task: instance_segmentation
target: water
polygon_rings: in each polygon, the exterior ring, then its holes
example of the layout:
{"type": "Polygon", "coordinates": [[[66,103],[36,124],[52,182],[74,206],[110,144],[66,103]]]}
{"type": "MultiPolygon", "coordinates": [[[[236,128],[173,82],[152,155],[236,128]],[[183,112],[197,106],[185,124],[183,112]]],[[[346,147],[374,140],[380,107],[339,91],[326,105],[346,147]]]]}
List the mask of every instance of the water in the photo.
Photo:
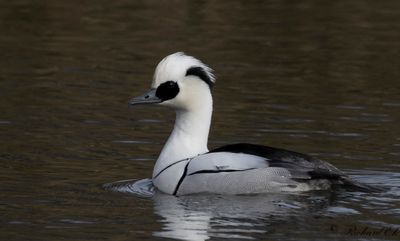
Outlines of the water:
{"type": "Polygon", "coordinates": [[[331,240],[346,239],[399,240],[400,210],[400,161],[400,82],[399,61],[400,41],[400,2],[396,1],[281,1],[172,1],[87,1],[83,2],[18,0],[0,2],[0,190],[0,240],[159,240],[168,239],[205,240],[331,240]],[[384,193],[370,194],[343,191],[296,194],[233,196],[198,195],[178,198],[156,193],[152,198],[140,198],[132,194],[112,192],[103,188],[103,184],[126,179],[140,180],[150,177],[155,160],[172,126],[174,115],[170,111],[157,107],[128,108],[127,101],[148,88],[155,65],[163,56],[177,51],[184,51],[201,59],[215,69],[218,80],[213,91],[215,108],[209,148],[236,142],[259,143],[304,152],[330,162],[349,173],[356,180],[388,188],[384,193]]]}

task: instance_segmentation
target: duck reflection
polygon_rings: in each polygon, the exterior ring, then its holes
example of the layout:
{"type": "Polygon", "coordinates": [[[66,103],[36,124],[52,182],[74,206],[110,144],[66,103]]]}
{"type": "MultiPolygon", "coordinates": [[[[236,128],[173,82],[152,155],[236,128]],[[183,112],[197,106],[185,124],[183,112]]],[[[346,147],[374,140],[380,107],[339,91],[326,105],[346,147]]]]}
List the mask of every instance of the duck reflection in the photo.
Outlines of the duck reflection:
{"type": "Polygon", "coordinates": [[[208,194],[184,196],[178,197],[157,192],[154,188],[150,179],[144,179],[139,181],[129,180],[104,185],[109,190],[134,194],[143,197],[151,197],[154,201],[154,212],[161,217],[162,229],[152,233],[156,237],[168,238],[182,240],[207,240],[213,238],[236,239],[256,239],[274,231],[275,226],[290,222],[297,222],[304,219],[296,219],[305,215],[309,215],[328,206],[332,202],[330,192],[287,194],[243,195],[230,196],[228,195],[216,195],[208,194]]]}
{"type": "Polygon", "coordinates": [[[177,197],[156,192],[153,197],[155,213],[163,218],[162,222],[163,226],[161,231],[154,232],[153,235],[158,237],[169,238],[184,240],[206,240],[212,238],[243,239],[256,239],[257,237],[269,232],[273,232],[273,224],[282,224],[282,221],[291,221],[292,217],[297,217],[302,214],[309,214],[311,209],[316,209],[325,208],[330,198],[321,196],[318,198],[305,195],[283,194],[277,194],[241,196],[201,195],[177,197]]]}

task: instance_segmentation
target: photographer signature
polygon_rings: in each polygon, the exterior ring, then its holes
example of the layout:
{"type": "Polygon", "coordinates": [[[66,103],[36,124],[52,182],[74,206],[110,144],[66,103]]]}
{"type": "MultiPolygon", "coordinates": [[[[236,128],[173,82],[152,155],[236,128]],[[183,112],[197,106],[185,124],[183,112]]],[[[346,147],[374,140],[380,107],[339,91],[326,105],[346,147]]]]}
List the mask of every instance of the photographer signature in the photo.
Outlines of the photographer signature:
{"type": "Polygon", "coordinates": [[[381,227],[376,227],[360,225],[343,225],[331,224],[330,227],[330,231],[350,236],[363,236],[367,237],[382,236],[388,237],[389,236],[399,236],[400,238],[400,228],[398,227],[387,226],[381,227]]]}

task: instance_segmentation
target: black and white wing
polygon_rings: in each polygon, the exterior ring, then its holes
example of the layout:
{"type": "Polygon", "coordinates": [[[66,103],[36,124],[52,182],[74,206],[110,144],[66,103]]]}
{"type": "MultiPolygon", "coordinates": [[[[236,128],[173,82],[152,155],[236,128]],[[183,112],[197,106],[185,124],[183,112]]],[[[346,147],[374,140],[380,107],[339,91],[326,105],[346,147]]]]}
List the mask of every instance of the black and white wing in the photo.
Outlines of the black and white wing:
{"type": "Polygon", "coordinates": [[[286,169],[291,172],[293,178],[304,179],[314,179],[318,178],[329,179],[337,179],[347,175],[332,165],[326,162],[302,153],[295,152],[266,146],[242,143],[225,146],[212,150],[211,153],[225,152],[238,153],[244,153],[265,158],[269,167],[281,167],[286,169]]]}
{"type": "Polygon", "coordinates": [[[221,147],[199,156],[193,158],[186,166],[185,171],[176,188],[175,194],[179,195],[197,192],[207,192],[236,194],[285,191],[304,191],[318,189],[325,189],[330,187],[332,183],[343,184],[357,189],[368,190],[372,189],[367,186],[359,183],[352,180],[340,170],[328,163],[304,154],[281,149],[258,145],[240,143],[221,147]]]}

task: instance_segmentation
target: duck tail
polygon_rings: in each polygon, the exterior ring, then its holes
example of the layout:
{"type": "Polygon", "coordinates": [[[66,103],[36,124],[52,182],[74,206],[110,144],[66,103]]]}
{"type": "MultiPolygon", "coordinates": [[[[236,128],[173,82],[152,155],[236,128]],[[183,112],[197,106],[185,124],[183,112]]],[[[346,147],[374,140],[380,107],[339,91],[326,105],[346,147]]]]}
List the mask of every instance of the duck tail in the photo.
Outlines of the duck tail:
{"type": "Polygon", "coordinates": [[[349,177],[342,177],[341,180],[343,184],[342,186],[348,189],[355,191],[357,191],[369,193],[374,193],[386,191],[386,189],[382,187],[379,187],[363,183],[359,182],[354,180],[349,177]]]}

